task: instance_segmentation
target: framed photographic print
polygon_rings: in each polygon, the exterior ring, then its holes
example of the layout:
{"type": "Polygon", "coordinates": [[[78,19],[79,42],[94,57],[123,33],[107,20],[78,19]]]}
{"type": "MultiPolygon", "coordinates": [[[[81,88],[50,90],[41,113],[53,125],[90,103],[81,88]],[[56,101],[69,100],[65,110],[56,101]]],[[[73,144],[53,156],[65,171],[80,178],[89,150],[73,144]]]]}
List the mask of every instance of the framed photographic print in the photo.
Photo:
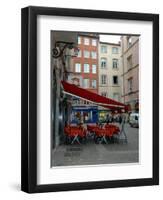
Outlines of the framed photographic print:
{"type": "Polygon", "coordinates": [[[108,11],[37,7],[31,6],[22,9],[22,60],[21,64],[22,68],[22,131],[21,182],[22,190],[29,193],[59,191],[108,188],[153,185],[159,185],[159,14],[132,13],[108,11]]]}

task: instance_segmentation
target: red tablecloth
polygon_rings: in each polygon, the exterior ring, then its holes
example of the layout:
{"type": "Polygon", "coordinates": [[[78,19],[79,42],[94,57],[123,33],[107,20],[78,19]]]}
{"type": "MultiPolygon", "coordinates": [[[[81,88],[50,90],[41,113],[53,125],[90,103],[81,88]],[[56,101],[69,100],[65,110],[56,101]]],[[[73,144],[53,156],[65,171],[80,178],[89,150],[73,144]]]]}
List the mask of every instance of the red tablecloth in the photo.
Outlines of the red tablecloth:
{"type": "Polygon", "coordinates": [[[86,135],[86,130],[84,128],[80,127],[74,127],[68,126],[64,128],[64,130],[65,134],[71,137],[75,137],[77,135],[81,137],[85,137],[86,135]]]}

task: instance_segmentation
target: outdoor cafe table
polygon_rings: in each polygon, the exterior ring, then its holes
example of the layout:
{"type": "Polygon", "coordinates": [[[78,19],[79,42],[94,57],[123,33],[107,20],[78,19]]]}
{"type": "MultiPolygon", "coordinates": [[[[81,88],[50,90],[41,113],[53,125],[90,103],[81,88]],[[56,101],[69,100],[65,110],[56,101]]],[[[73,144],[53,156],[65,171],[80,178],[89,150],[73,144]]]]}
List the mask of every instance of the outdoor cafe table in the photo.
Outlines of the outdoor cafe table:
{"type": "Polygon", "coordinates": [[[80,145],[79,137],[83,138],[84,136],[85,138],[86,133],[85,129],[81,127],[77,127],[69,126],[70,127],[65,127],[65,132],[68,137],[73,138],[71,144],[73,144],[76,140],[80,145]]]}
{"type": "MultiPolygon", "coordinates": [[[[119,127],[118,127],[114,125],[107,124],[103,127],[101,127],[97,125],[87,125],[87,135],[89,131],[90,132],[94,132],[97,137],[101,137],[101,141],[105,142],[107,145],[107,137],[111,138],[114,134],[118,134],[119,132],[119,127]]],[[[75,141],[79,143],[77,144],[80,144],[79,138],[83,138],[86,137],[86,131],[83,127],[73,126],[68,126],[64,128],[65,133],[69,138],[73,138],[71,142],[72,145],[75,141]]]]}
{"type": "Polygon", "coordinates": [[[107,143],[107,137],[111,138],[114,134],[118,134],[119,132],[119,127],[118,127],[114,125],[106,125],[105,127],[101,128],[95,129],[95,132],[96,136],[101,137],[101,141],[104,141],[107,145],[108,141],[107,143]]]}

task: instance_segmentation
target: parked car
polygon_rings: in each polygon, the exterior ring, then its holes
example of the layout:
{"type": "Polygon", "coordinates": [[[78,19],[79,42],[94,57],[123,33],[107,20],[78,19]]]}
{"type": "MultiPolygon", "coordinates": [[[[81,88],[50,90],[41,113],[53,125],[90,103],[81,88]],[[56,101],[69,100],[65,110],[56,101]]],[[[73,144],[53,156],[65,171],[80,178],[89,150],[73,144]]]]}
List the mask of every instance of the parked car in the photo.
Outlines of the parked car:
{"type": "Polygon", "coordinates": [[[139,114],[137,113],[131,113],[129,117],[129,123],[131,127],[135,127],[138,128],[139,126],[139,114]]]}

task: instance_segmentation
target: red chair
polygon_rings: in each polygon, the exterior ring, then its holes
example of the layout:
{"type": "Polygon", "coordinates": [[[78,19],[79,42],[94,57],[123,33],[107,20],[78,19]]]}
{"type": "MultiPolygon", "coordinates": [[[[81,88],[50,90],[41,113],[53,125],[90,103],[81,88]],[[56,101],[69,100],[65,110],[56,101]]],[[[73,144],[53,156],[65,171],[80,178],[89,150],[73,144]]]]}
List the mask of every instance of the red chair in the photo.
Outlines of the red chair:
{"type": "Polygon", "coordinates": [[[87,125],[87,131],[92,132],[93,132],[97,129],[100,128],[96,125],[87,125]]]}
{"type": "Polygon", "coordinates": [[[64,132],[67,136],[70,132],[70,126],[66,126],[65,128],[64,126],[64,132]]]}
{"type": "Polygon", "coordinates": [[[66,126],[64,129],[64,130],[66,137],[66,143],[71,143],[71,144],[75,143],[75,140],[79,145],[80,143],[81,138],[83,142],[84,138],[85,140],[86,135],[86,131],[83,127],[75,126],[66,126]]]}
{"type": "Polygon", "coordinates": [[[113,135],[113,129],[109,128],[111,129],[105,129],[105,133],[104,131],[106,137],[107,137],[111,138],[113,135]]]}
{"type": "Polygon", "coordinates": [[[114,134],[118,134],[120,131],[119,127],[118,127],[115,125],[110,124],[106,124],[105,127],[107,129],[112,129],[113,133],[114,134]]]}
{"type": "Polygon", "coordinates": [[[97,128],[95,131],[95,139],[94,137],[95,143],[100,143],[105,142],[107,145],[106,133],[106,129],[102,128],[97,128]]]}
{"type": "Polygon", "coordinates": [[[114,134],[120,133],[119,132],[119,128],[114,125],[110,125],[106,124],[104,128],[99,128],[95,130],[96,138],[95,136],[95,141],[96,143],[100,143],[105,142],[103,143],[108,144],[108,141],[111,141],[114,134]]]}

